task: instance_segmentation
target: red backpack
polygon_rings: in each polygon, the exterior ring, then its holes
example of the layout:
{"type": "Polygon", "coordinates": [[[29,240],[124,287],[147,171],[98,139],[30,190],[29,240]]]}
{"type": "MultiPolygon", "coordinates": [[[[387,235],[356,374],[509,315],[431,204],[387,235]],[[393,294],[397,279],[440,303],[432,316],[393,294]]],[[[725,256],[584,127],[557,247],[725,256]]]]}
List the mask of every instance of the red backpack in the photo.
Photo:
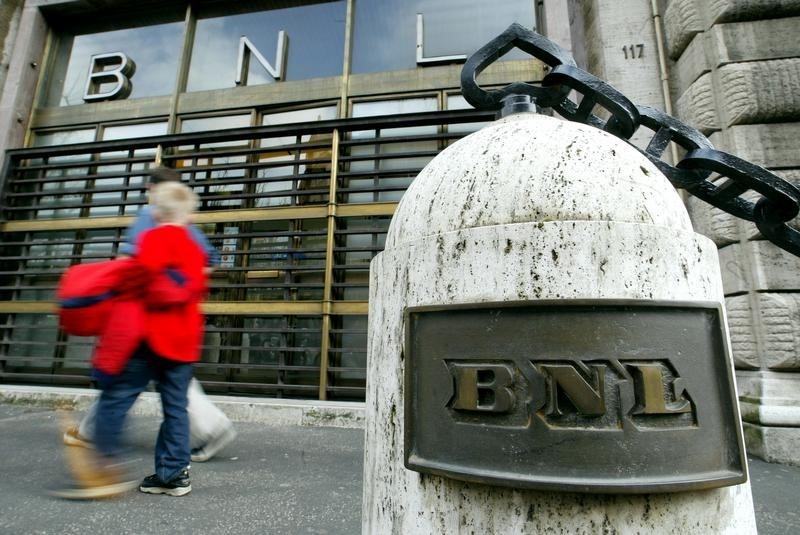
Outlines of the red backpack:
{"type": "Polygon", "coordinates": [[[146,279],[146,274],[143,268],[131,258],[125,258],[70,266],[61,277],[56,293],[58,307],[59,325],[67,334],[81,336],[98,336],[102,334],[112,309],[112,300],[117,297],[133,298],[142,293],[146,279]]]}

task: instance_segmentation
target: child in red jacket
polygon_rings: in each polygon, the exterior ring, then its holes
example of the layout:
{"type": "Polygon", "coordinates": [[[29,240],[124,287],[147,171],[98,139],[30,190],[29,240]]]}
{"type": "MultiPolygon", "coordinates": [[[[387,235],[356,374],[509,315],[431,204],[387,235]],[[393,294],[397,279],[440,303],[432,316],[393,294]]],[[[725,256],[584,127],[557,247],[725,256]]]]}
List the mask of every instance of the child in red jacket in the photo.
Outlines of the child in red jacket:
{"type": "Polygon", "coordinates": [[[192,492],[188,471],[190,462],[189,425],[187,410],[187,390],[193,374],[192,363],[199,360],[203,330],[203,319],[199,306],[206,291],[206,255],[190,236],[186,226],[199,200],[193,191],[179,182],[169,181],[154,186],[150,192],[150,201],[158,226],[142,234],[138,243],[136,260],[146,272],[147,286],[144,290],[144,315],[142,341],[119,374],[111,375],[98,370],[93,372],[102,391],[97,406],[95,437],[98,458],[83,467],[83,474],[75,474],[79,486],[59,495],[69,498],[92,498],[116,494],[133,487],[119,470],[120,440],[126,413],[151,380],[156,380],[161,398],[164,416],[155,446],[155,474],[145,478],[138,487],[142,492],[180,496],[192,492]],[[175,292],[160,293],[156,281],[165,273],[176,283],[187,290],[178,300],[175,292]]]}

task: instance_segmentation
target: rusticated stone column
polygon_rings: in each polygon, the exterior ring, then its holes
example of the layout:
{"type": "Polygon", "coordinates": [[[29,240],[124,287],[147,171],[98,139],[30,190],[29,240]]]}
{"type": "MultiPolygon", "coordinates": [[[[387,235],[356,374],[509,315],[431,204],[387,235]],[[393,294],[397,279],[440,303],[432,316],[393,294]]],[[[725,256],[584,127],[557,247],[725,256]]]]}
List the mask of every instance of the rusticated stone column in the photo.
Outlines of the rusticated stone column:
{"type": "MultiPolygon", "coordinates": [[[[796,38],[800,17],[799,0],[670,0],[665,13],[668,47],[675,63],[677,109],[681,118],[707,134],[715,147],[762,165],[796,184],[800,183],[800,154],[797,150],[797,140],[800,136],[800,41],[796,38]]],[[[800,405],[800,342],[793,333],[800,332],[800,316],[794,296],[800,288],[800,260],[763,240],[754,225],[737,219],[693,198],[687,203],[695,228],[715,241],[719,248],[725,294],[730,314],[731,335],[748,450],[766,460],[800,465],[800,412],[794,409],[800,405]]]]}

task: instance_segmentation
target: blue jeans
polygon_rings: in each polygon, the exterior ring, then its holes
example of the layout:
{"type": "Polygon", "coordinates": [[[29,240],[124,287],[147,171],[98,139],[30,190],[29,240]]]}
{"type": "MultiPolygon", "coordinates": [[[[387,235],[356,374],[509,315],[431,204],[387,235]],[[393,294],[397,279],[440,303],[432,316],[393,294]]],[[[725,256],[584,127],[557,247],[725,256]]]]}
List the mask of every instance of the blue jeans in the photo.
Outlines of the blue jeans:
{"type": "Polygon", "coordinates": [[[127,413],[140,394],[151,380],[155,380],[160,394],[164,416],[159,431],[155,448],[155,474],[163,481],[168,482],[190,463],[189,424],[187,409],[187,390],[193,374],[193,364],[170,360],[159,356],[146,344],[142,342],[119,375],[107,375],[95,370],[94,374],[102,391],[98,400],[94,441],[98,452],[109,461],[120,455],[122,431],[127,413]]]}

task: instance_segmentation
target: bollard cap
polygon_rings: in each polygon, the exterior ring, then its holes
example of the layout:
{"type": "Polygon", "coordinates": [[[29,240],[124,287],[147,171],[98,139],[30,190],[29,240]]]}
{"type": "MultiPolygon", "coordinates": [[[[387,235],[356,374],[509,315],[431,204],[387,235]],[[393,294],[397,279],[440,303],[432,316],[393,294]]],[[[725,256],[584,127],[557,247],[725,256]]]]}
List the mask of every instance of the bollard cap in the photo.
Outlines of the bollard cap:
{"type": "Polygon", "coordinates": [[[516,113],[505,117],[458,141],[437,155],[419,174],[408,189],[398,206],[387,234],[386,248],[396,247],[424,236],[441,234],[466,228],[532,222],[565,221],[603,221],[624,222],[692,230],[690,220],[678,193],[658,169],[634,148],[616,137],[591,127],[533,113],[516,113]]]}

